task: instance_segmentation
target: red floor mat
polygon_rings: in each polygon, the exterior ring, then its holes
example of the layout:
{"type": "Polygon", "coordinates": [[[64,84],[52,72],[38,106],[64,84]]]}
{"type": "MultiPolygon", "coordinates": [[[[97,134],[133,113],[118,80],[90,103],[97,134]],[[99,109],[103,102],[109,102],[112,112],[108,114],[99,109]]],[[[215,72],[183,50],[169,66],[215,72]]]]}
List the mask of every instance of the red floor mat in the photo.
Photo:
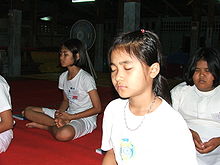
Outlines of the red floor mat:
{"type": "MultiPolygon", "coordinates": [[[[98,126],[96,130],[89,134],[83,137],[73,141],[67,142],[59,142],[53,139],[53,137],[46,131],[38,129],[33,128],[33,129],[25,127],[25,123],[29,121],[25,120],[16,120],[16,124],[14,130],[14,138],[10,146],[6,152],[0,155],[0,165],[68,165],[72,164],[87,165],[97,165],[101,164],[103,156],[96,153],[95,149],[99,148],[101,144],[101,130],[102,118],[103,114],[100,114],[98,118],[98,126]]],[[[13,109],[13,113],[16,114],[20,113],[22,109],[29,105],[41,106],[54,107],[58,106],[62,98],[62,94],[57,87],[57,82],[44,80],[16,80],[14,81],[10,81],[9,84],[11,88],[11,92],[13,109]]],[[[110,87],[98,87],[98,91],[101,99],[103,111],[108,102],[116,97],[114,90],[110,87]]]]}

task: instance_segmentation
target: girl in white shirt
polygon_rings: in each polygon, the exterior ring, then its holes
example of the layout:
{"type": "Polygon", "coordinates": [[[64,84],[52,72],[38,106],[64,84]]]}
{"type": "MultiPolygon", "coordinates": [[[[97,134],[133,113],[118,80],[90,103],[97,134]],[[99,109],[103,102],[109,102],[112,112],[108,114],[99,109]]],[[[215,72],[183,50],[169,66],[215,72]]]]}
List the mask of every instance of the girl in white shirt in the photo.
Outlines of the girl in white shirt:
{"type": "Polygon", "coordinates": [[[86,54],[85,49],[81,41],[77,39],[69,39],[62,44],[60,50],[60,62],[61,66],[67,68],[67,71],[63,72],[60,76],[59,81],[59,89],[63,90],[63,99],[58,109],[57,110],[39,107],[31,106],[27,107],[23,112],[24,116],[32,122],[26,124],[26,126],[30,128],[36,127],[37,128],[48,130],[56,140],[61,141],[67,141],[78,138],[82,136],[92,132],[96,128],[96,124],[97,114],[101,112],[101,105],[99,96],[96,87],[95,81],[91,75],[81,68],[85,67],[86,59],[86,54]]]}
{"type": "Polygon", "coordinates": [[[171,90],[173,104],[173,108],[181,113],[184,119],[185,119],[192,134],[196,148],[199,165],[220,165],[220,53],[216,49],[212,48],[206,48],[205,47],[198,49],[189,61],[189,64],[184,75],[185,82],[179,84],[171,90]]]}
{"type": "Polygon", "coordinates": [[[162,76],[161,69],[162,61],[161,47],[159,39],[156,34],[143,29],[138,31],[123,34],[116,38],[109,52],[109,61],[111,69],[111,78],[114,86],[121,98],[114,100],[108,104],[105,110],[103,124],[102,150],[107,151],[103,160],[103,165],[143,165],[169,165],[197,165],[195,148],[193,142],[192,137],[185,122],[179,113],[173,110],[170,105],[170,95],[166,79],[162,76]]]}
{"type": "Polygon", "coordinates": [[[13,137],[13,130],[12,132],[13,124],[12,112],[11,109],[12,109],[11,102],[11,98],[9,92],[9,86],[5,79],[1,76],[0,77],[0,153],[3,152],[5,152],[9,146],[13,137]]]}

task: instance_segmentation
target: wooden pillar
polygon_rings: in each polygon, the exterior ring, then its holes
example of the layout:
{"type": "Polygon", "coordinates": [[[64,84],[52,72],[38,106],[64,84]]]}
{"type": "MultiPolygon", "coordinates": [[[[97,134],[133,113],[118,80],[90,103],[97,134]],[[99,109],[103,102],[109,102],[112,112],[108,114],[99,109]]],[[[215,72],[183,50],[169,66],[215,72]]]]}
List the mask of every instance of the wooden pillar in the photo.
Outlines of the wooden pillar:
{"type": "Polygon", "coordinates": [[[20,76],[21,72],[21,28],[22,14],[21,10],[14,9],[9,11],[9,37],[8,56],[8,75],[9,77],[13,77],[20,76]]]}
{"type": "Polygon", "coordinates": [[[123,33],[123,29],[124,15],[124,0],[118,0],[118,4],[117,19],[117,34],[121,33],[122,31],[123,33]]]}
{"type": "Polygon", "coordinates": [[[138,30],[140,27],[140,0],[125,0],[124,3],[124,16],[123,31],[125,32],[138,30]]]}
{"type": "Polygon", "coordinates": [[[32,26],[31,37],[32,40],[31,47],[34,48],[36,47],[37,31],[38,26],[37,23],[37,6],[38,8],[37,3],[38,5],[37,0],[33,0],[32,7],[33,11],[32,12],[32,22],[31,26],[32,24],[31,28],[32,26]]]}
{"type": "Polygon", "coordinates": [[[213,0],[209,0],[208,7],[207,26],[206,41],[206,46],[211,47],[213,43],[213,33],[214,19],[215,5],[215,1],[213,0]]]}
{"type": "Polygon", "coordinates": [[[194,0],[193,5],[192,3],[193,11],[192,21],[191,30],[191,40],[190,51],[190,55],[193,55],[196,50],[198,47],[199,36],[201,35],[199,35],[200,29],[201,13],[201,0],[194,0]]]}
{"type": "Polygon", "coordinates": [[[95,30],[96,28],[96,38],[95,47],[94,64],[94,68],[96,71],[103,72],[104,64],[104,58],[103,56],[107,53],[103,53],[104,32],[104,1],[106,0],[96,0],[97,10],[96,25],[95,30]]]}

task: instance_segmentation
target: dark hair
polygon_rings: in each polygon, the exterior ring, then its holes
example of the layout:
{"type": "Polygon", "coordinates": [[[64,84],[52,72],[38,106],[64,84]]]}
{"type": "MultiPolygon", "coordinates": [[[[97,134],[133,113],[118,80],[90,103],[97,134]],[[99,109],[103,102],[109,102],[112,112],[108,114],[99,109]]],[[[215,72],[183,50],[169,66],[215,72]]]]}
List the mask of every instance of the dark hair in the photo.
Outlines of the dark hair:
{"type": "Polygon", "coordinates": [[[87,67],[86,52],[85,48],[82,42],[78,39],[74,38],[75,39],[69,39],[65,41],[65,42],[61,44],[61,48],[63,46],[65,47],[72,52],[74,61],[73,65],[77,66],[81,68],[85,68],[87,67]],[[79,53],[79,58],[77,61],[77,53],[79,53]]]}
{"type": "Polygon", "coordinates": [[[213,83],[213,87],[217,87],[220,83],[220,54],[217,49],[212,48],[202,47],[203,48],[199,48],[194,55],[190,58],[188,66],[185,71],[184,74],[184,78],[187,84],[191,86],[194,85],[193,79],[193,75],[195,71],[196,66],[198,61],[203,60],[207,62],[208,68],[211,74],[213,75],[214,79],[213,83]]]}
{"type": "Polygon", "coordinates": [[[165,71],[161,68],[163,67],[162,62],[161,44],[158,37],[155,33],[148,31],[141,29],[143,30],[140,30],[128,33],[125,33],[118,36],[113,43],[112,47],[110,49],[108,55],[109,61],[110,63],[110,58],[113,51],[113,50],[123,48],[127,53],[135,56],[141,61],[145,63],[149,66],[150,66],[156,62],[160,64],[161,70],[160,68],[160,73],[154,78],[153,83],[153,90],[156,94],[156,95],[160,96],[164,99],[169,103],[171,104],[171,100],[170,93],[167,81],[165,77],[163,75],[162,71],[165,71]]]}

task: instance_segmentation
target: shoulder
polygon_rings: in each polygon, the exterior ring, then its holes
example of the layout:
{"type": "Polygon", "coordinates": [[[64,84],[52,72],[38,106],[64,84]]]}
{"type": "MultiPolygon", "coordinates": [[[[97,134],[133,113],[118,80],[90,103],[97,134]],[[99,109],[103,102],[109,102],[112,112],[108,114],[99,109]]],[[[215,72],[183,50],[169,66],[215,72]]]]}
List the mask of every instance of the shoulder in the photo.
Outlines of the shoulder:
{"type": "Polygon", "coordinates": [[[106,106],[105,113],[109,113],[109,111],[118,113],[118,111],[119,113],[122,108],[123,110],[128,101],[128,99],[123,99],[119,98],[114,100],[113,100],[106,106]]]}
{"type": "Polygon", "coordinates": [[[163,112],[163,115],[159,115],[162,116],[163,116],[163,117],[166,121],[168,118],[168,121],[167,122],[171,124],[173,124],[175,121],[176,125],[178,123],[185,123],[185,122],[182,116],[179,112],[174,110],[174,108],[170,105],[164,100],[163,100],[159,108],[161,113],[162,114],[163,112]]]}
{"type": "MultiPolygon", "coordinates": [[[[162,101],[159,107],[157,108],[163,111],[162,112],[167,111],[172,113],[173,110],[175,112],[171,105],[166,102],[163,98],[162,99],[161,97],[162,101]]],[[[168,112],[166,112],[166,113],[167,113],[168,112]]]]}
{"type": "Polygon", "coordinates": [[[4,83],[3,84],[7,83],[5,79],[0,75],[0,83],[4,83]]]}
{"type": "Polygon", "coordinates": [[[219,93],[220,91],[220,85],[218,85],[214,90],[218,91],[219,93]]]}
{"type": "Polygon", "coordinates": [[[3,87],[9,87],[9,86],[6,80],[1,76],[0,77],[0,85],[3,87]]]}
{"type": "Polygon", "coordinates": [[[94,80],[94,79],[91,75],[91,74],[82,69],[81,69],[79,74],[82,79],[90,79],[94,80]]]}
{"type": "Polygon", "coordinates": [[[67,77],[68,71],[66,71],[62,73],[61,74],[59,77],[59,79],[65,79],[63,78],[67,77]]]}
{"type": "Polygon", "coordinates": [[[177,115],[178,117],[179,113],[178,112],[174,110],[174,108],[163,99],[162,98],[162,102],[160,106],[159,105],[159,110],[160,108],[161,112],[166,114],[167,116],[167,114],[172,115],[177,115]]]}
{"type": "Polygon", "coordinates": [[[194,86],[187,85],[186,82],[183,82],[179,84],[174,87],[171,91],[171,95],[175,93],[181,93],[186,92],[192,89],[193,87],[194,86]]]}

